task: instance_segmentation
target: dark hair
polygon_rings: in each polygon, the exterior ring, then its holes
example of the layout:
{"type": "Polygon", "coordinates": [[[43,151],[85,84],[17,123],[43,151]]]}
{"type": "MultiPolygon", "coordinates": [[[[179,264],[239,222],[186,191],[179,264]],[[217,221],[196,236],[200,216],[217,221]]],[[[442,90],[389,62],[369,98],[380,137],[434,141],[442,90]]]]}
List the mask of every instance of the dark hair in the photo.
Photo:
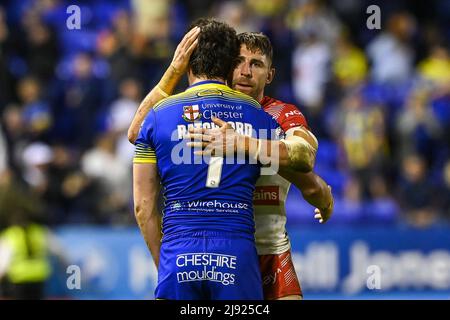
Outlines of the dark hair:
{"type": "Polygon", "coordinates": [[[198,44],[191,56],[189,64],[192,72],[195,76],[204,76],[208,78],[217,78],[226,79],[233,70],[239,54],[240,47],[235,30],[226,24],[215,20],[202,18],[194,22],[189,29],[197,26],[201,27],[201,31],[198,37],[198,44]]]}
{"type": "Polygon", "coordinates": [[[262,33],[252,32],[244,32],[237,35],[238,39],[240,45],[245,44],[250,51],[254,53],[257,51],[259,51],[267,57],[271,64],[273,57],[273,48],[270,40],[267,36],[262,33]]]}

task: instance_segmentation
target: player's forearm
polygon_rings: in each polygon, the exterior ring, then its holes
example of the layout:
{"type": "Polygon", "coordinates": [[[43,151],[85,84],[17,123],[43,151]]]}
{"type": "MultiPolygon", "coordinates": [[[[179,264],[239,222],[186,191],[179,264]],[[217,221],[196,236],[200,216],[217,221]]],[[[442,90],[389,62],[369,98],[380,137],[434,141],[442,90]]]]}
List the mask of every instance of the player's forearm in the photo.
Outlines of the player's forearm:
{"type": "Polygon", "coordinates": [[[161,236],[160,223],[160,216],[157,210],[157,205],[160,186],[160,180],[157,171],[157,167],[156,163],[141,163],[135,162],[133,165],[133,190],[134,210],[136,219],[141,232],[154,259],[156,265],[158,265],[159,257],[159,252],[161,236]]]}
{"type": "Polygon", "coordinates": [[[150,110],[154,105],[167,96],[172,94],[175,88],[179,82],[182,76],[182,74],[175,69],[171,64],[159,82],[158,85],[153,88],[142,101],[133,119],[128,131],[128,138],[131,143],[134,143],[137,138],[139,131],[141,125],[150,110]]]}
{"type": "Polygon", "coordinates": [[[159,101],[165,97],[155,89],[157,88],[153,88],[142,101],[132,121],[128,130],[128,140],[134,144],[136,140],[139,133],[140,127],[146,116],[152,107],[159,101]]]}
{"type": "Polygon", "coordinates": [[[297,143],[293,144],[280,141],[259,139],[259,143],[256,138],[248,138],[249,140],[246,144],[246,149],[249,155],[255,157],[264,165],[272,164],[281,168],[288,168],[293,171],[306,173],[311,171],[313,168],[315,160],[315,153],[311,151],[306,144],[301,144],[297,143]]]}
{"type": "Polygon", "coordinates": [[[161,230],[161,217],[156,208],[152,208],[146,204],[140,205],[135,205],[135,213],[136,219],[147,246],[150,251],[154,261],[157,268],[159,264],[159,255],[162,235],[161,230]]]}
{"type": "MultiPolygon", "coordinates": [[[[333,201],[332,196],[330,189],[325,181],[319,176],[311,172],[310,174],[312,179],[315,183],[309,187],[299,188],[302,194],[303,198],[310,204],[315,207],[321,209],[325,209],[329,207],[333,201]]],[[[299,187],[300,181],[298,178],[296,186],[299,187]]]]}
{"type": "Polygon", "coordinates": [[[319,176],[313,172],[304,173],[300,173],[284,168],[280,169],[279,174],[298,188],[302,194],[303,198],[310,204],[315,207],[321,209],[325,209],[330,207],[330,205],[333,201],[333,197],[330,189],[325,181],[319,176]]]}

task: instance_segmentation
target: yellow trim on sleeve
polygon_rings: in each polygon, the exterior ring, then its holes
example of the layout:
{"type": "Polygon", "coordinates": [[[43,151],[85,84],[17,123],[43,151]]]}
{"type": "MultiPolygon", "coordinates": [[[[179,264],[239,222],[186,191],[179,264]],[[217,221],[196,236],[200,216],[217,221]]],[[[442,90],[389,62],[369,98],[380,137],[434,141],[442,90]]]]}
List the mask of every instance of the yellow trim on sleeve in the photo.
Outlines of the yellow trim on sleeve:
{"type": "Polygon", "coordinates": [[[136,147],[134,156],[133,161],[133,163],[157,163],[157,160],[155,150],[151,148],[141,144],[137,144],[136,147]]]}

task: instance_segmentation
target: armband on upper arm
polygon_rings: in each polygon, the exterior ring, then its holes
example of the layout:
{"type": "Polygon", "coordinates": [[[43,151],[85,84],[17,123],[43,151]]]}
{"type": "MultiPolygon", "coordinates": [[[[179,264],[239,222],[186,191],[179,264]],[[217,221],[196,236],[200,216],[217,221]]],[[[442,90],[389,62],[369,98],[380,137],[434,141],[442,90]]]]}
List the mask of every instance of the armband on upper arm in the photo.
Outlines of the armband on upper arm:
{"type": "Polygon", "coordinates": [[[150,147],[141,144],[137,144],[136,147],[134,156],[133,161],[133,163],[157,163],[157,160],[155,150],[150,147]]]}

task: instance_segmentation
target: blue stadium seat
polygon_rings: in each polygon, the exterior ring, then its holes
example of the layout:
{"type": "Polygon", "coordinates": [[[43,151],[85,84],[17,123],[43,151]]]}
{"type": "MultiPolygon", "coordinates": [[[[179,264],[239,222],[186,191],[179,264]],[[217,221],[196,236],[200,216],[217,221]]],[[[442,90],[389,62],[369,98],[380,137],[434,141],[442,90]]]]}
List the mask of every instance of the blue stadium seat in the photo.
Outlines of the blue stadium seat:
{"type": "Polygon", "coordinates": [[[443,126],[447,126],[450,125],[450,97],[446,96],[433,100],[435,101],[432,101],[431,105],[433,112],[443,126]]]}
{"type": "Polygon", "coordinates": [[[304,200],[299,190],[295,187],[291,186],[287,199],[286,204],[286,211],[287,215],[288,223],[297,223],[306,224],[314,222],[314,208],[304,200]]]}
{"type": "Polygon", "coordinates": [[[370,82],[365,85],[362,90],[362,94],[365,100],[370,103],[384,103],[386,100],[386,94],[384,86],[380,84],[374,82],[370,82]]]}
{"type": "Polygon", "coordinates": [[[338,169],[331,169],[325,166],[320,165],[316,165],[314,171],[317,174],[322,177],[325,181],[327,183],[332,187],[333,193],[341,195],[347,182],[349,178],[348,173],[341,171],[336,170],[338,169]]]}
{"type": "Polygon", "coordinates": [[[349,224],[362,223],[364,218],[364,202],[356,203],[339,197],[335,197],[334,213],[332,218],[333,223],[342,224],[349,224]]]}
{"type": "Polygon", "coordinates": [[[91,52],[95,51],[96,45],[96,41],[98,33],[94,31],[88,30],[70,30],[64,29],[59,35],[61,45],[63,52],[65,55],[82,51],[85,52],[91,52]]]}
{"type": "Polygon", "coordinates": [[[384,224],[389,223],[395,223],[398,217],[399,213],[399,206],[391,199],[387,198],[385,199],[377,199],[371,202],[366,202],[365,206],[364,219],[366,222],[371,224],[376,223],[380,223],[384,224]]]}
{"type": "Polygon", "coordinates": [[[317,163],[320,163],[320,165],[324,165],[330,168],[336,168],[338,160],[339,154],[338,146],[333,142],[329,140],[321,139],[320,138],[319,144],[319,148],[317,154],[317,163]]]}
{"type": "MultiPolygon", "coordinates": [[[[314,217],[314,207],[307,203],[302,197],[299,191],[295,188],[291,188],[286,203],[286,208],[288,224],[313,224],[318,222],[314,217]]],[[[365,204],[363,202],[359,203],[354,203],[336,196],[335,197],[335,201],[334,212],[331,220],[333,224],[354,224],[363,223],[365,220],[364,208],[365,204]]]]}
{"type": "Polygon", "coordinates": [[[93,12],[94,17],[93,18],[93,22],[96,28],[101,29],[110,26],[112,22],[114,17],[117,13],[117,12],[121,10],[125,10],[129,11],[129,6],[128,1],[97,1],[91,5],[93,12]]]}

